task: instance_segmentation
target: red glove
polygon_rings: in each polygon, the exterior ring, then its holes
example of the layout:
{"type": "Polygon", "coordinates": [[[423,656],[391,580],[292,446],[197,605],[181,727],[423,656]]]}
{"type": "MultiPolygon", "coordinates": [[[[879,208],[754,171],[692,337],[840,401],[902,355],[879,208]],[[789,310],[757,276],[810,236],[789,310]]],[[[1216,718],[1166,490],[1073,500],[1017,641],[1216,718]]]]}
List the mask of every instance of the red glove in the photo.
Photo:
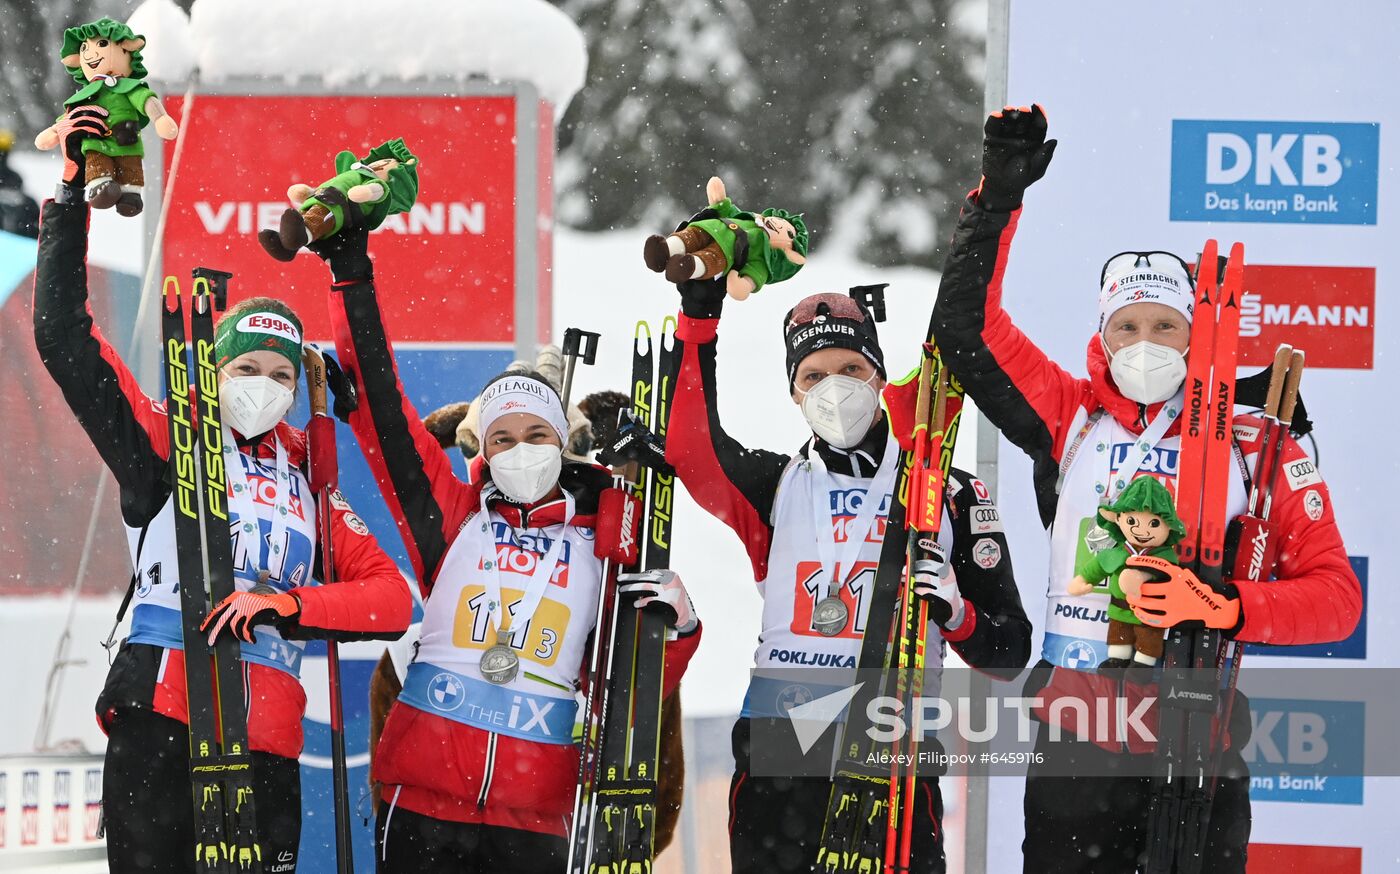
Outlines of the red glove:
{"type": "Polygon", "coordinates": [[[286,619],[296,616],[302,607],[294,595],[287,593],[269,593],[249,591],[233,593],[215,607],[200,626],[200,631],[209,630],[208,639],[209,645],[213,646],[216,639],[226,626],[235,638],[252,643],[257,642],[252,626],[268,623],[277,619],[286,619]]]}
{"type": "Polygon", "coordinates": [[[1156,573],[1157,578],[1143,582],[1139,598],[1127,598],[1138,618],[1145,624],[1157,627],[1168,628],[1187,621],[1200,621],[1210,628],[1231,629],[1238,623],[1240,616],[1240,602],[1238,597],[1216,591],[1202,581],[1190,570],[1179,567],[1164,559],[1152,556],[1132,556],[1126,562],[1128,567],[1156,573]]]}

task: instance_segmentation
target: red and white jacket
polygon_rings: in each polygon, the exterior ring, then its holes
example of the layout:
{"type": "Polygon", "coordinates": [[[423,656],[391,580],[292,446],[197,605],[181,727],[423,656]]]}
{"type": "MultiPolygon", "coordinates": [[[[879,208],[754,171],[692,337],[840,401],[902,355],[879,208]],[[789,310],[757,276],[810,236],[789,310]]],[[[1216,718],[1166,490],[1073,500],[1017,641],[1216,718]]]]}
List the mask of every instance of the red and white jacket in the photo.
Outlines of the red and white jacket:
{"type": "MultiPolygon", "coordinates": [[[[585,641],[595,625],[591,607],[612,538],[594,529],[611,524],[598,516],[599,497],[612,483],[605,468],[566,461],[559,482],[572,499],[574,514],[566,525],[564,498],[521,507],[487,487],[489,470],[480,456],[473,462],[470,483],[456,477],[447,453],[425,427],[400,383],[373,282],[369,279],[335,283],[330,293],[330,309],[341,365],[355,380],[361,402],[349,420],[401,533],[424,598],[424,639],[417,648],[402,694],[390,712],[374,758],[373,779],[383,785],[383,797],[395,805],[441,820],[489,824],[564,837],[577,775],[578,747],[525,718],[554,705],[551,716],[574,704],[573,678],[582,681],[585,641]],[[502,689],[532,705],[502,715],[494,694],[476,674],[481,650],[494,641],[479,608],[484,580],[479,538],[493,531],[503,594],[524,588],[529,569],[558,537],[565,541],[567,557],[555,569],[520,651],[521,674],[502,689]],[[482,519],[482,489],[486,489],[487,519],[482,519]]],[[[666,644],[663,694],[672,694],[700,640],[698,629],[666,644]]]]}
{"type": "MultiPolygon", "coordinates": [[[[144,586],[160,543],[173,550],[173,516],[170,511],[169,434],[164,402],[148,397],[94,323],[89,305],[86,270],[88,207],[47,202],[44,206],[34,293],[35,338],[40,357],[119,485],[123,520],[131,536],[132,560],[144,586]]],[[[399,637],[409,627],[413,601],[400,572],[341,497],[332,501],[332,536],[337,583],[320,586],[304,572],[280,587],[294,595],[302,605],[294,626],[281,629],[288,639],[325,638],[340,640],[399,637]]],[[[126,640],[114,661],[96,709],[104,730],[115,710],[127,707],[146,709],[187,722],[183,656],[177,629],[164,646],[126,640]]],[[[300,649],[293,644],[281,666],[244,659],[250,748],[293,759],[301,753],[305,694],[294,670],[300,649]]],[[[256,440],[238,442],[254,473],[272,463],[277,440],[285,447],[295,486],[305,489],[293,510],[303,523],[313,522],[315,509],[302,469],[306,458],[306,435],[284,423],[256,440]]],[[[178,570],[167,560],[157,574],[163,586],[178,583],[178,570]]],[[[143,608],[152,615],[164,612],[155,604],[143,605],[142,586],[138,585],[134,627],[143,608]]],[[[281,639],[274,628],[264,625],[256,629],[260,643],[281,639]]],[[[314,539],[317,526],[302,523],[298,529],[314,539]]],[[[313,541],[303,552],[320,557],[313,541]]]]}
{"type": "MultiPolygon", "coordinates": [[[[1046,659],[1058,676],[1073,668],[1091,673],[1098,664],[1073,642],[1085,614],[1067,618],[1062,595],[1073,568],[1065,553],[1078,539],[1078,526],[1096,511],[1095,477],[1085,472],[1101,445],[1107,457],[1116,458],[1115,442],[1133,442],[1163,405],[1144,406],[1123,396],[1110,378],[1107,359],[1097,335],[1088,340],[1086,378],[1074,376],[1047,357],[1014,324],[1002,304],[1003,278],[1020,211],[998,212],[982,208],[974,191],[962,210],[940,286],[932,327],[945,360],[968,392],[999,430],[1032,458],[1039,513],[1052,538],[1046,659]]],[[[1275,494],[1271,517],[1277,531],[1279,549],[1274,579],[1256,582],[1234,580],[1241,602],[1241,621],[1229,634],[1241,641],[1283,645],[1338,641],[1353,632],[1362,610],[1360,585],[1345,551],[1327,487],[1299,445],[1289,437],[1284,448],[1285,476],[1275,494]]],[[[1157,461],[1146,464],[1140,473],[1157,476],[1174,489],[1179,420],[1158,444],[1157,461]]],[[[1251,467],[1261,435],[1255,416],[1236,416],[1234,431],[1239,471],[1251,467]]],[[[1230,505],[1236,513],[1243,503],[1243,474],[1231,485],[1230,505]]]]}

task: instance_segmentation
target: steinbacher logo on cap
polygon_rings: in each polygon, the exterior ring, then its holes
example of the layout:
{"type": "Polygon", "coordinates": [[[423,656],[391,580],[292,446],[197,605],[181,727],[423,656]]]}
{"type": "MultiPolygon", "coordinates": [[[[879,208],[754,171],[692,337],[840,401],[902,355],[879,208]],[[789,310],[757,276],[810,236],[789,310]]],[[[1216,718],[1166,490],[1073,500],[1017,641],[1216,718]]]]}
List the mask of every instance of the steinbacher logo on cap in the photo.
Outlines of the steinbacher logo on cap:
{"type": "Polygon", "coordinates": [[[238,331],[246,333],[260,333],[281,337],[297,344],[301,343],[300,331],[291,322],[273,313],[265,312],[249,313],[240,319],[236,325],[238,331]]]}

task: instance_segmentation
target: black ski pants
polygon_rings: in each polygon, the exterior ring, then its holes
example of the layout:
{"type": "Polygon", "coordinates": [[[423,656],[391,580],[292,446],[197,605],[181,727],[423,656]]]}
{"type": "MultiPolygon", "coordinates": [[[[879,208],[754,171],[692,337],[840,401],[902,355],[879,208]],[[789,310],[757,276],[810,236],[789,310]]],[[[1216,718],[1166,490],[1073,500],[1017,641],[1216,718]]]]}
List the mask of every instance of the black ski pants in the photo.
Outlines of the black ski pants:
{"type": "MultiPolygon", "coordinates": [[[[1072,739],[1050,740],[1048,727],[1041,723],[1035,749],[1043,759],[1029,768],[1024,799],[1025,833],[1023,848],[1025,874],[1133,874],[1145,861],[1147,849],[1146,822],[1150,798],[1151,778],[1131,775],[1151,773],[1151,755],[1113,754],[1089,742],[1072,739]],[[1103,776],[1049,776],[1072,773],[1103,776]]],[[[1248,770],[1237,751],[1227,750],[1222,759],[1222,771],[1212,808],[1202,871],[1212,874],[1244,874],[1251,823],[1248,770]]]]}
{"type": "MultiPolygon", "coordinates": [[[[189,734],[186,724],[146,709],[118,708],[108,725],[108,741],[103,774],[103,809],[109,867],[112,874],[186,874],[193,871],[195,858],[193,797],[189,774],[189,734]]],[[[252,755],[256,820],[265,874],[292,874],[296,870],[301,821],[300,773],[297,760],[255,751],[252,755]]]]}
{"type": "MultiPolygon", "coordinates": [[[[750,721],[742,717],[736,724],[732,737],[736,768],[731,783],[729,811],[730,853],[733,874],[804,874],[814,868],[831,792],[832,781],[823,778],[755,776],[750,772],[750,721]]],[[[945,864],[941,826],[943,806],[936,776],[917,780],[910,873],[917,874],[944,874],[945,864]]]]}
{"type": "Polygon", "coordinates": [[[380,874],[456,874],[470,871],[509,872],[513,874],[557,874],[565,869],[567,861],[567,841],[562,837],[496,826],[440,820],[381,803],[378,811],[376,831],[376,871],[380,874]]]}

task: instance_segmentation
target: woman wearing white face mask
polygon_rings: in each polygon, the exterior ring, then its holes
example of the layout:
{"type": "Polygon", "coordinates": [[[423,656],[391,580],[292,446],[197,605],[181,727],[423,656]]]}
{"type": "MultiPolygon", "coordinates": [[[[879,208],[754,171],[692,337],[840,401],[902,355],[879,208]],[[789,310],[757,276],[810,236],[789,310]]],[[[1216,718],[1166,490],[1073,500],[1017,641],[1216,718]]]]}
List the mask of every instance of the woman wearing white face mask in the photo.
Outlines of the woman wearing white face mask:
{"type": "MultiPolygon", "coordinates": [[[[384,330],[364,234],[350,230],[310,248],[328,262],[335,278],[329,304],[342,366],[357,384],[360,403],[348,418],[399,528],[425,599],[422,635],[399,696],[388,716],[374,757],[372,779],[381,785],[376,833],[378,870],[385,872],[485,871],[558,872],[567,859],[566,833],[579,762],[573,734],[579,685],[594,621],[605,559],[624,552],[621,523],[599,499],[612,485],[608,470],[562,458],[568,428],[560,397],[540,374],[504,373],[487,383],[478,401],[481,453],[469,463],[469,482],[457,479],[449,456],[407,401],[384,330]]],[[[699,642],[700,628],[679,577],[668,571],[618,577],[631,590],[646,593],[637,606],[659,600],[675,609],[674,635],[666,646],[665,693],[673,690],[699,642]]]]}
{"type": "MultiPolygon", "coordinates": [[[[1001,285],[1025,190],[1043,175],[1055,149],[1038,106],[1000,111],[987,121],[982,182],[963,208],[939,290],[933,323],[946,362],[990,420],[1033,459],[1038,508],[1051,540],[1046,631],[1041,661],[1023,694],[1085,708],[1087,723],[1068,727],[1067,740],[1051,742],[1044,724],[1036,748],[1043,758],[1030,768],[1025,791],[1025,871],[1112,874],[1136,869],[1145,853],[1148,783],[1155,740],[1128,733],[1127,740],[1092,731],[1100,702],[1113,702],[1125,683],[1128,697],[1143,693],[1137,681],[1151,676],[1150,658],[1123,640],[1107,640],[1109,595],[1071,595],[1076,563],[1088,554],[1088,523],[1137,476],[1153,476],[1174,488],[1180,439],[1181,392],[1188,350],[1194,293],[1187,266],[1167,252],[1127,252],[1109,259],[1100,275],[1098,332],[1088,342],[1088,379],[1075,377],[1047,357],[1012,322],[1001,302],[1001,285]],[[1074,731],[1102,738],[1102,743],[1074,740],[1074,731]],[[1130,658],[1140,666],[1122,671],[1130,658]]],[[[1294,644],[1340,641],[1355,629],[1361,610],[1360,588],[1336,525],[1326,484],[1291,437],[1284,450],[1284,463],[1300,462],[1302,473],[1275,491],[1270,518],[1282,547],[1272,581],[1233,581],[1212,596],[1212,625],[1241,641],[1294,644]]],[[[1201,871],[1243,873],[1249,832],[1248,772],[1239,753],[1251,735],[1249,706],[1241,700],[1234,706],[1201,871]]],[[[1195,618],[1205,586],[1176,568],[1166,582],[1148,584],[1167,605],[1154,622],[1167,626],[1195,618]]],[[[1245,456],[1259,451],[1259,418],[1236,415],[1234,433],[1240,470],[1245,456]]],[[[1229,513],[1240,514],[1247,489],[1237,475],[1229,485],[1229,513]]],[[[1075,706],[1057,711],[1074,716],[1075,706]]]]}
{"type": "MultiPolygon", "coordinates": [[[[300,827],[299,757],[306,697],[298,679],[305,638],[363,639],[399,637],[409,625],[413,602],[401,574],[338,492],[330,496],[336,584],[319,585],[317,504],[306,475],[306,435],[284,422],[297,383],[302,353],[301,323],[285,303],[257,297],[232,307],[215,326],[221,405],[224,415],[236,592],[217,606],[203,625],[209,637],[230,633],[242,641],[259,838],[264,859],[279,859],[287,872],[295,869],[300,827]]],[[[131,631],[116,654],[95,709],[108,738],[103,779],[103,803],[111,871],[188,872],[195,852],[179,580],[170,476],[169,428],[164,403],[149,398],[95,325],[89,309],[85,262],[88,207],[80,202],[49,202],[44,207],[34,297],[35,335],[40,357],[117,482],[134,571],[131,581],[131,631]]]]}
{"type": "MultiPolygon", "coordinates": [[[[792,738],[786,714],[792,683],[800,683],[816,698],[847,685],[859,650],[900,454],[879,401],[886,372],[873,318],[857,300],[842,294],[816,294],[803,299],[785,316],[783,331],[790,396],[811,429],[811,437],[795,454],[745,448],[724,432],[718,420],[715,376],[718,323],[725,289],[714,281],[681,283],[682,312],[676,334],[680,362],[667,437],[667,455],[694,500],[734,530],[746,547],[763,600],[762,626],[752,679],[733,736],[735,767],[730,800],[730,857],[735,873],[805,870],[815,864],[831,786],[827,777],[777,778],[757,760],[773,737],[792,738]]],[[[1020,603],[997,511],[984,484],[955,468],[945,500],[948,510],[938,540],[946,560],[919,573],[918,594],[929,601],[931,641],[939,635],[973,666],[1014,676],[1029,658],[1031,629],[1020,603]]],[[[938,780],[920,780],[912,871],[943,872],[938,780]]],[[[834,732],[805,753],[806,761],[830,767],[834,732]]],[[[928,647],[928,694],[936,694],[943,647],[928,647]]]]}

